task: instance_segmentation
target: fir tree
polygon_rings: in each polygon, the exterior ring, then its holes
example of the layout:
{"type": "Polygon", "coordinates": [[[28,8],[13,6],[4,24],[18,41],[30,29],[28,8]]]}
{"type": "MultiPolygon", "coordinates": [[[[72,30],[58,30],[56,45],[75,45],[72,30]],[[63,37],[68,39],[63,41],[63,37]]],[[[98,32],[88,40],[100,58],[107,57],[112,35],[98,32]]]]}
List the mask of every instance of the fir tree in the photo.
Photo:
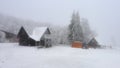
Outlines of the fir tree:
{"type": "Polygon", "coordinates": [[[84,40],[83,35],[82,28],[80,22],[80,17],[78,11],[75,15],[75,13],[73,13],[70,25],[69,26],[69,36],[68,37],[70,42],[76,41],[80,41],[83,42],[83,38],[84,40]]]}

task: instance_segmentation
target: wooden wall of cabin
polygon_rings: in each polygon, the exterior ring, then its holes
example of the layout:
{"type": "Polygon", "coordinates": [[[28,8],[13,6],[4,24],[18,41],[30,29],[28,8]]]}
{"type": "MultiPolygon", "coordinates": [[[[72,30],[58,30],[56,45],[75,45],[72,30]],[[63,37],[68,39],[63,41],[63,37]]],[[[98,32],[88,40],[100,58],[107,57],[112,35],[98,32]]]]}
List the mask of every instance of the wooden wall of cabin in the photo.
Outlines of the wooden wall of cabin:
{"type": "Polygon", "coordinates": [[[28,45],[29,41],[28,42],[29,38],[27,34],[24,30],[21,30],[19,34],[18,33],[19,45],[28,45]]]}
{"type": "Polygon", "coordinates": [[[36,46],[36,44],[35,40],[31,39],[30,37],[28,40],[28,45],[31,46],[36,46]]]}
{"type": "Polygon", "coordinates": [[[91,48],[96,48],[98,45],[97,41],[94,39],[93,39],[88,43],[88,47],[91,48]]]}

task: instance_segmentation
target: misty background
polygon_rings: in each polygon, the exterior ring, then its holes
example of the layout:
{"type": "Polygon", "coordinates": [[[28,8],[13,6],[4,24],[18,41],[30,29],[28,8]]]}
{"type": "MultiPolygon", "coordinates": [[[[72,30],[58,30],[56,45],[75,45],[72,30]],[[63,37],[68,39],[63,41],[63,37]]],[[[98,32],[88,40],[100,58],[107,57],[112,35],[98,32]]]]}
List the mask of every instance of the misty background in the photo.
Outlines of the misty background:
{"type": "Polygon", "coordinates": [[[118,0],[84,0],[0,0],[0,14],[8,15],[11,16],[22,19],[27,20],[32,20],[37,22],[38,23],[40,22],[52,24],[58,26],[68,26],[70,23],[71,18],[73,11],[79,11],[80,16],[81,20],[83,18],[87,18],[88,20],[88,22],[92,30],[96,32],[97,34],[96,38],[100,44],[118,46],[120,45],[119,41],[120,39],[120,33],[119,29],[120,23],[120,11],[119,7],[120,5],[120,1],[118,0]]]}

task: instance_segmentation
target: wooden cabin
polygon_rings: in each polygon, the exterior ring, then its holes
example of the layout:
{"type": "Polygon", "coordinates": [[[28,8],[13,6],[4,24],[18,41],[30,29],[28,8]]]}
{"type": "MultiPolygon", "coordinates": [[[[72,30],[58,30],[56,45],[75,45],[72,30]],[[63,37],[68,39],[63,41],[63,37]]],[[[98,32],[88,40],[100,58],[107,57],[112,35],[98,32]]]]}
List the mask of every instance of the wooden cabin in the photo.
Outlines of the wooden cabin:
{"type": "Polygon", "coordinates": [[[50,47],[52,45],[51,41],[51,37],[50,36],[51,32],[50,32],[49,28],[45,27],[40,27],[33,29],[32,33],[30,35],[22,26],[21,29],[20,28],[19,32],[17,36],[19,40],[19,45],[30,46],[37,46],[50,47]]]}
{"type": "Polygon", "coordinates": [[[91,48],[99,48],[100,46],[97,41],[94,37],[92,37],[85,42],[84,43],[79,41],[75,41],[72,43],[72,47],[75,48],[86,48],[84,49],[91,48]]]}
{"type": "Polygon", "coordinates": [[[87,43],[88,48],[95,48],[99,47],[99,45],[96,39],[94,38],[92,38],[88,43],[88,45],[87,43]]]}
{"type": "Polygon", "coordinates": [[[74,41],[72,44],[72,47],[75,48],[82,48],[83,46],[82,42],[78,41],[74,41]]]}

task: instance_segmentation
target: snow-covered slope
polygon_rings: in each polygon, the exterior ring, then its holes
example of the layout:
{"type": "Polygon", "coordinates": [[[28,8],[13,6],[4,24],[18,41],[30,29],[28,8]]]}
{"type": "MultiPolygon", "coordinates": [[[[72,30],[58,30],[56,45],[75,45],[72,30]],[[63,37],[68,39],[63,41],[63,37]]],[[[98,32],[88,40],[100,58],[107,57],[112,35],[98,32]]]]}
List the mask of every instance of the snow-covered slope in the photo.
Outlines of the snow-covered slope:
{"type": "Polygon", "coordinates": [[[120,68],[120,50],[110,49],[80,49],[72,48],[68,46],[54,46],[50,48],[47,48],[37,49],[37,47],[32,47],[18,46],[18,44],[14,43],[1,43],[0,46],[0,68],[120,68]]]}
{"type": "MultiPolygon", "coordinates": [[[[68,38],[67,40],[68,36],[67,37],[68,33],[68,29],[67,31],[68,28],[66,27],[62,27],[53,25],[50,23],[41,22],[37,22],[29,20],[23,20],[15,17],[9,16],[2,14],[0,14],[0,30],[3,30],[11,33],[18,34],[18,32],[22,25],[24,27],[27,32],[27,33],[32,34],[34,28],[39,27],[46,27],[46,26],[50,28],[52,39],[52,43],[56,44],[60,43],[64,43],[68,44],[68,38]]],[[[1,40],[2,40],[4,39],[0,39],[1,40]]],[[[1,33],[0,35],[1,37],[1,33]]],[[[1,41],[3,42],[5,41],[1,41]]]]}
{"type": "Polygon", "coordinates": [[[41,26],[50,25],[46,23],[37,22],[30,20],[25,20],[14,17],[5,15],[4,14],[0,14],[0,30],[4,30],[9,32],[17,34],[19,30],[21,27],[22,26],[24,26],[27,30],[29,33],[31,29],[32,32],[32,29],[38,26],[40,27],[41,26]]]}

